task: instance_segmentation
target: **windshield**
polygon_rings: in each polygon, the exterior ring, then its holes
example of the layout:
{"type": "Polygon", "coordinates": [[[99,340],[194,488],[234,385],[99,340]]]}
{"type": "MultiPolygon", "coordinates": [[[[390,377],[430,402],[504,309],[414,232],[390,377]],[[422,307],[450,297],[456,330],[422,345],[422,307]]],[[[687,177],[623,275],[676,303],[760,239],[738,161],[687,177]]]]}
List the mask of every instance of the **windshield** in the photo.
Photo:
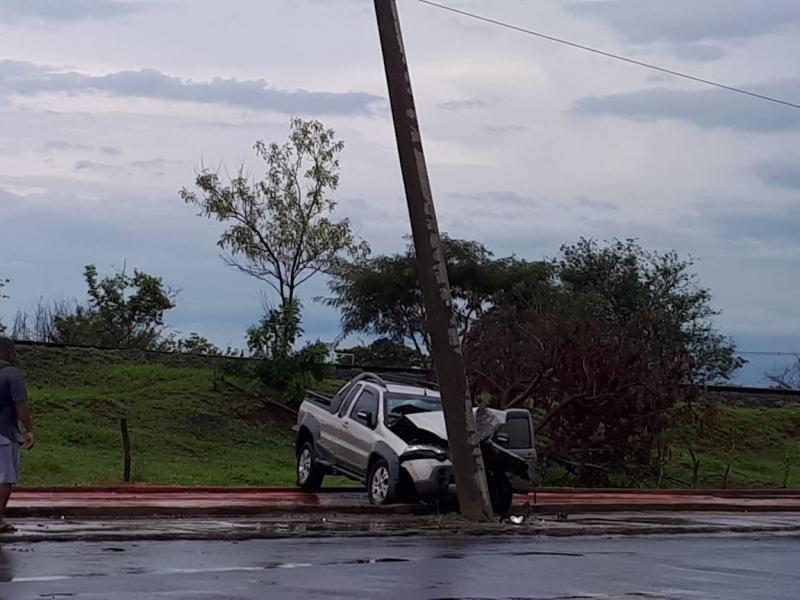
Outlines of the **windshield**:
{"type": "Polygon", "coordinates": [[[441,399],[437,397],[408,394],[386,393],[385,398],[386,405],[385,408],[386,421],[390,422],[408,414],[442,411],[441,399]]]}

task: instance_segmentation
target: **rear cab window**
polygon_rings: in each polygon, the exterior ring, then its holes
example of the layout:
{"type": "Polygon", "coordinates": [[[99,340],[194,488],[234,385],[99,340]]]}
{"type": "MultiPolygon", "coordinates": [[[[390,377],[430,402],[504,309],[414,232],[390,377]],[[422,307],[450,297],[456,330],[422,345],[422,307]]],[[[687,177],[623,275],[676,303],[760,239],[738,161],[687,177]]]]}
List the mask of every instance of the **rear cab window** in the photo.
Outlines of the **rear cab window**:
{"type": "Polygon", "coordinates": [[[334,414],[337,413],[343,402],[343,401],[356,386],[351,383],[345,386],[335,395],[333,397],[328,408],[330,412],[334,414]]]}
{"type": "Polygon", "coordinates": [[[339,418],[346,416],[349,407],[360,391],[364,387],[358,384],[357,385],[353,385],[351,389],[347,391],[347,393],[343,395],[343,401],[341,401],[338,413],[339,418]]]}

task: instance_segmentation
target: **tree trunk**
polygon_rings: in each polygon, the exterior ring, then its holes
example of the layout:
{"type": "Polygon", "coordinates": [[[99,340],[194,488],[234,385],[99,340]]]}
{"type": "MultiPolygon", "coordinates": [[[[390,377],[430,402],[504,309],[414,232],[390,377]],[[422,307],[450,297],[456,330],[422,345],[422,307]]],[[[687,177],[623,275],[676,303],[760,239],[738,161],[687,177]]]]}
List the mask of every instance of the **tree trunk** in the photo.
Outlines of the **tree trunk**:
{"type": "Polygon", "coordinates": [[[395,0],[375,0],[375,5],[398,147],[411,223],[420,283],[426,311],[426,320],[434,366],[439,382],[460,507],[463,517],[473,521],[490,521],[493,516],[472,406],[467,394],[466,375],[446,267],[423,150],[395,0]]]}

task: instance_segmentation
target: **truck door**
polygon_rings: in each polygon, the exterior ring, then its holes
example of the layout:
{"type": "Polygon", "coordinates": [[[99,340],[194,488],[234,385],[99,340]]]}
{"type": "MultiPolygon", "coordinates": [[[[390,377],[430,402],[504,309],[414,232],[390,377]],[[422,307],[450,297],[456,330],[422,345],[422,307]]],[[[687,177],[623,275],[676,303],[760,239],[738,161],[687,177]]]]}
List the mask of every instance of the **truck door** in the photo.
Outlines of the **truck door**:
{"type": "Polygon", "coordinates": [[[320,419],[320,445],[326,457],[334,463],[341,461],[342,447],[341,438],[343,433],[342,424],[354,400],[360,392],[363,386],[359,383],[344,392],[341,402],[330,418],[320,419]]]}
{"type": "Polygon", "coordinates": [[[347,417],[342,423],[343,432],[342,437],[342,456],[352,467],[357,473],[366,476],[366,473],[370,452],[376,440],[375,430],[378,423],[380,392],[371,386],[365,386],[362,392],[355,402],[347,417]]]}

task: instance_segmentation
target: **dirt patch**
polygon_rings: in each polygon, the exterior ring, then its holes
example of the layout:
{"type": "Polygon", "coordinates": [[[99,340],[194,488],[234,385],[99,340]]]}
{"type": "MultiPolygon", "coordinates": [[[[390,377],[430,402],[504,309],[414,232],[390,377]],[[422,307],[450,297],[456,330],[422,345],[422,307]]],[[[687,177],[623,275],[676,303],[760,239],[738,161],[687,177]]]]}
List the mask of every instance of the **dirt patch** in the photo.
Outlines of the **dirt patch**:
{"type": "Polygon", "coordinates": [[[296,423],[296,412],[288,408],[268,401],[242,395],[228,396],[225,400],[225,405],[233,417],[250,423],[268,425],[288,430],[296,423]]]}

